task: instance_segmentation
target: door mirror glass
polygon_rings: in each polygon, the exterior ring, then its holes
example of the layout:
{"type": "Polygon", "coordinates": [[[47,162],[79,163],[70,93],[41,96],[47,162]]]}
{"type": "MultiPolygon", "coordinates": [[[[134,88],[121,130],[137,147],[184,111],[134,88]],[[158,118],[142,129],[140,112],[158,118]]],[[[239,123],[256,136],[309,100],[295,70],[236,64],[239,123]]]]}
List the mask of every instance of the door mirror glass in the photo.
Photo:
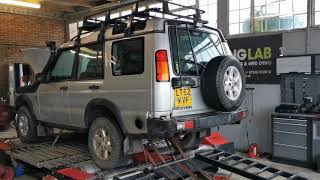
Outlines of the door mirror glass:
{"type": "Polygon", "coordinates": [[[46,80],[46,76],[45,75],[41,73],[37,73],[35,76],[35,81],[38,83],[45,82],[46,80]]]}

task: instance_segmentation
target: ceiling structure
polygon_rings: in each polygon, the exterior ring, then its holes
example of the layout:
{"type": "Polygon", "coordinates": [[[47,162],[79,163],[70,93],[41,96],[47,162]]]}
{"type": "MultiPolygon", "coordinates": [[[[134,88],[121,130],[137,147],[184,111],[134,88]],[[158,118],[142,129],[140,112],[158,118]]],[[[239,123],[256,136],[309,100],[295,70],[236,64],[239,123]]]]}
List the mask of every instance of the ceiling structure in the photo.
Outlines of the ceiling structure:
{"type": "Polygon", "coordinates": [[[18,1],[39,4],[42,6],[38,9],[36,9],[18,6],[6,4],[1,4],[0,2],[0,12],[14,13],[18,14],[29,15],[40,16],[54,18],[63,18],[65,15],[90,9],[91,8],[98,6],[103,5],[110,3],[116,3],[120,1],[118,0],[15,0],[18,1]]]}

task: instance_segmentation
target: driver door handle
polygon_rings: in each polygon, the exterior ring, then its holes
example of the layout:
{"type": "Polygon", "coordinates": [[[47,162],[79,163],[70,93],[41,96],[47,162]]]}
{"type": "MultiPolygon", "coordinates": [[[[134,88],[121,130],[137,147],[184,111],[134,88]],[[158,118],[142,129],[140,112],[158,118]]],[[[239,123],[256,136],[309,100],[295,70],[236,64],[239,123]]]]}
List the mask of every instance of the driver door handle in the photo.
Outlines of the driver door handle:
{"type": "Polygon", "coordinates": [[[96,90],[100,88],[100,86],[94,85],[90,85],[92,86],[87,87],[92,90],[96,90]]]}
{"type": "Polygon", "coordinates": [[[63,86],[59,88],[61,89],[60,90],[64,91],[68,90],[68,87],[67,86],[63,86]]]}

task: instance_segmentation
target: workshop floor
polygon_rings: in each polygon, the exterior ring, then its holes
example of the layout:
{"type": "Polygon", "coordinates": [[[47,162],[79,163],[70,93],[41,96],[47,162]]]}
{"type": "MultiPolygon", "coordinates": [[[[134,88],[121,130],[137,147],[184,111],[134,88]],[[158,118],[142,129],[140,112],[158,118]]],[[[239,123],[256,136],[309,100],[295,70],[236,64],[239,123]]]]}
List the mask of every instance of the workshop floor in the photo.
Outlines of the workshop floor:
{"type": "MultiPolygon", "coordinates": [[[[256,160],[258,161],[269,166],[274,167],[278,169],[293,173],[298,174],[304,177],[311,179],[316,180],[320,179],[320,173],[318,173],[314,171],[313,170],[295,166],[287,165],[273,162],[269,160],[265,159],[260,159],[256,160]]],[[[0,139],[8,139],[17,137],[15,129],[14,129],[12,125],[11,127],[3,131],[0,131],[0,139]]],[[[238,175],[234,174],[233,173],[231,179],[234,180],[244,180],[247,178],[244,178],[238,175]]],[[[14,178],[19,180],[22,179],[26,179],[30,180],[35,179],[30,176],[25,176],[18,178],[14,178]]],[[[229,174],[228,173],[222,170],[222,171],[220,172],[229,174]]],[[[239,153],[244,156],[246,154],[243,154],[239,153]]]]}

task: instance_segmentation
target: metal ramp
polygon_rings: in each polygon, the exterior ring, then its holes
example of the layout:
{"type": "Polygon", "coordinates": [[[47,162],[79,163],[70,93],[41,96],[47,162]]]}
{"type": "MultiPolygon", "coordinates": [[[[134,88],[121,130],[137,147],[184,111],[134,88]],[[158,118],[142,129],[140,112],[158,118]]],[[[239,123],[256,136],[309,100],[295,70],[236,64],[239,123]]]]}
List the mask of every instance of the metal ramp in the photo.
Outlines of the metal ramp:
{"type": "Polygon", "coordinates": [[[182,163],[192,170],[195,177],[189,175],[189,174],[178,169],[177,163],[173,163],[165,165],[159,167],[155,167],[144,171],[130,171],[113,177],[118,180],[131,180],[135,179],[140,180],[157,179],[155,180],[170,179],[204,179],[213,180],[216,168],[221,168],[239,175],[249,179],[256,180],[264,180],[279,179],[286,180],[284,179],[293,180],[309,180],[307,178],[277,169],[239,156],[237,155],[227,153],[214,149],[216,150],[211,151],[207,151],[196,153],[194,158],[187,160],[183,160],[179,162],[182,163]],[[200,168],[202,172],[197,172],[200,168]],[[203,174],[208,175],[203,177],[203,174]],[[176,174],[173,174],[175,170],[176,174]]]}
{"type": "MultiPolygon", "coordinates": [[[[117,169],[115,169],[95,172],[95,177],[102,179],[129,180],[147,180],[154,179],[158,180],[167,179],[204,179],[213,180],[216,172],[220,168],[250,179],[257,180],[283,179],[294,180],[309,180],[307,178],[268,166],[262,163],[256,162],[250,159],[244,158],[238,155],[225,152],[213,148],[205,149],[200,149],[186,153],[179,150],[180,154],[172,155],[171,159],[165,158],[165,155],[161,154],[154,146],[150,146],[150,149],[145,151],[146,163],[135,164],[117,169]]],[[[38,168],[44,168],[53,172],[70,167],[80,167],[84,165],[93,164],[87,146],[83,143],[75,141],[64,141],[53,145],[48,142],[33,144],[21,144],[17,143],[15,148],[6,152],[14,159],[26,163],[38,168]]]]}
{"type": "Polygon", "coordinates": [[[194,151],[194,156],[186,156],[186,155],[175,141],[171,141],[171,144],[177,148],[180,153],[180,157],[169,160],[164,159],[162,155],[157,152],[157,149],[151,148],[160,160],[160,164],[152,157],[148,151],[144,152],[148,162],[152,165],[144,170],[136,171],[130,171],[113,177],[114,179],[123,180],[130,180],[137,179],[141,180],[154,179],[206,179],[210,180],[214,178],[215,173],[221,168],[249,179],[258,180],[284,179],[293,180],[307,180],[307,178],[271,167],[264,164],[240,156],[215,149],[198,150],[194,151]]]}
{"type": "Polygon", "coordinates": [[[47,142],[46,143],[32,144],[21,144],[16,147],[11,151],[7,152],[10,156],[17,160],[25,162],[38,168],[45,168],[49,170],[60,169],[68,167],[80,166],[83,164],[92,163],[92,161],[88,149],[84,144],[67,142],[65,143],[59,143],[54,146],[47,142]]]}
{"type": "Polygon", "coordinates": [[[259,180],[283,179],[296,180],[307,180],[307,178],[277,169],[258,162],[256,162],[246,158],[244,158],[238,155],[228,153],[215,149],[215,150],[207,152],[200,153],[196,153],[195,156],[196,159],[203,161],[217,167],[230,171],[239,175],[250,179],[259,180]]]}

